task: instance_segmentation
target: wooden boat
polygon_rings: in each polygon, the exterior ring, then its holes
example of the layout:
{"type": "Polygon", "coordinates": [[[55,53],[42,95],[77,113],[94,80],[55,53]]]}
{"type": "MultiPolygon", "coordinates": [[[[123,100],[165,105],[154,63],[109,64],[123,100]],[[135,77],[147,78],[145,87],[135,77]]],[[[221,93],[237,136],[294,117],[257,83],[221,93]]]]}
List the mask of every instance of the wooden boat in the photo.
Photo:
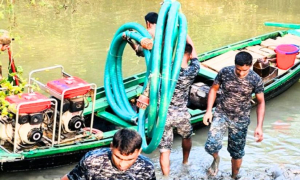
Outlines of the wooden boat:
{"type": "MultiPolygon", "coordinates": [[[[87,93],[89,97],[89,101],[94,101],[94,103],[90,103],[88,107],[84,108],[83,114],[85,121],[85,126],[88,129],[79,128],[71,132],[73,138],[62,140],[60,138],[63,133],[61,127],[53,127],[52,138],[43,137],[37,142],[29,147],[15,147],[16,143],[2,140],[0,148],[0,153],[1,165],[0,171],[14,171],[49,168],[78,162],[83,155],[88,151],[100,147],[109,145],[115,132],[120,128],[128,128],[137,129],[136,125],[126,122],[114,114],[107,101],[105,96],[104,87],[96,88],[95,85],[91,92],[87,93]],[[100,137],[99,134],[100,131],[104,133],[100,137]],[[53,135],[58,132],[60,135],[53,135]],[[95,129],[89,128],[91,126],[95,129]]],[[[296,30],[290,30],[286,31],[279,31],[270,33],[228,45],[199,55],[199,59],[202,65],[191,91],[190,96],[189,111],[191,115],[191,124],[201,123],[205,110],[205,103],[209,87],[212,83],[218,71],[224,66],[234,65],[234,56],[240,51],[246,51],[252,54],[254,59],[266,57],[272,57],[276,56],[274,50],[278,44],[293,44],[300,45],[300,31],[296,30]]],[[[286,90],[300,79],[300,62],[298,55],[292,67],[285,70],[279,69],[276,64],[272,64],[270,74],[265,77],[265,99],[268,100],[278,95],[286,90]]],[[[124,83],[128,99],[134,107],[137,95],[141,93],[145,76],[145,73],[140,73],[124,79],[124,83]]],[[[0,139],[6,131],[3,127],[5,122],[0,121],[0,139]]],[[[50,98],[54,103],[58,102],[62,95],[57,95],[56,99],[50,98]]],[[[71,75],[62,72],[63,76],[68,77],[71,75]]],[[[39,85],[47,91],[47,87],[42,84],[39,85]]],[[[57,107],[63,107],[61,100],[57,107]]]]}

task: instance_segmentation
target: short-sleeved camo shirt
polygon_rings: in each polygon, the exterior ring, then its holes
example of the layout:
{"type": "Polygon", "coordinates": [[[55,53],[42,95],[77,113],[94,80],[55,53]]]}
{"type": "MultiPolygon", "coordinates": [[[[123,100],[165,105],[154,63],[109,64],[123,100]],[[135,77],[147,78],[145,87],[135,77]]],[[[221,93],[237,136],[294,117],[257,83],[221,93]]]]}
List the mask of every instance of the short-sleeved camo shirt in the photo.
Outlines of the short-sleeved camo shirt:
{"type": "Polygon", "coordinates": [[[216,112],[223,112],[233,119],[236,119],[233,117],[249,117],[250,115],[251,105],[252,93],[258,94],[263,93],[264,89],[263,82],[260,76],[256,74],[253,70],[250,70],[247,76],[243,78],[239,78],[235,73],[235,66],[230,66],[222,69],[218,74],[215,79],[214,84],[219,84],[222,91],[219,102],[217,105],[216,112]]]}
{"type": "Polygon", "coordinates": [[[181,68],[177,83],[175,89],[169,108],[164,131],[163,136],[159,145],[159,149],[167,149],[171,150],[173,143],[173,128],[177,128],[177,133],[183,137],[181,138],[190,138],[193,132],[193,129],[190,122],[190,115],[187,106],[188,98],[190,87],[199,71],[200,67],[200,64],[197,58],[195,58],[190,60],[190,65],[186,68],[181,68]]]}
{"type": "Polygon", "coordinates": [[[181,111],[179,112],[185,111],[187,112],[188,110],[187,105],[190,88],[191,85],[194,81],[195,77],[198,73],[200,69],[200,64],[198,59],[196,58],[194,58],[190,60],[190,63],[188,67],[184,69],[185,68],[181,68],[180,72],[173,96],[169,107],[169,111],[181,111]]]}
{"type": "Polygon", "coordinates": [[[84,156],[76,167],[67,175],[70,180],[115,180],[119,179],[130,180],[155,180],[156,178],[154,168],[154,166],[150,160],[143,155],[139,155],[135,163],[126,171],[122,171],[116,168],[112,163],[111,158],[112,154],[109,148],[103,148],[101,149],[97,149],[89,152],[84,156]]]}

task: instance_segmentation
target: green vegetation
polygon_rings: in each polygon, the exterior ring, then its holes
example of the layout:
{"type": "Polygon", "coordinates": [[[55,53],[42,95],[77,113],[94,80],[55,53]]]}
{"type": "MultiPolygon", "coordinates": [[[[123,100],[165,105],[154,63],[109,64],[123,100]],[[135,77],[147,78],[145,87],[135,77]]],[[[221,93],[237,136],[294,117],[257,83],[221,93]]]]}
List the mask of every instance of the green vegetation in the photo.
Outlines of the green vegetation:
{"type": "Polygon", "coordinates": [[[10,112],[9,114],[8,108],[11,109],[15,109],[12,107],[8,107],[11,105],[4,99],[8,96],[12,95],[16,95],[22,93],[27,83],[22,77],[22,68],[20,67],[18,67],[19,72],[15,73],[10,73],[8,78],[4,78],[0,81],[0,85],[2,89],[0,92],[0,106],[1,116],[10,116],[11,118],[12,114],[10,112]],[[19,84],[18,86],[14,85],[14,82],[9,80],[12,79],[13,81],[13,78],[9,78],[11,77],[18,78],[19,84]]]}

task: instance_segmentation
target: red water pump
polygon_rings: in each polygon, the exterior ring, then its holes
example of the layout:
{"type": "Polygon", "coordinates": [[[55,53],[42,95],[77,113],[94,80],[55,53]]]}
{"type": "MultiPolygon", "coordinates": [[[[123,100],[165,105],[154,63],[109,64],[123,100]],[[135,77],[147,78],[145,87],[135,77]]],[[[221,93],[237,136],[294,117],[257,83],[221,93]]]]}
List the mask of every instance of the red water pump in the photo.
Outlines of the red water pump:
{"type": "Polygon", "coordinates": [[[85,105],[84,95],[88,93],[91,88],[88,83],[81,79],[77,77],[67,77],[51,81],[46,84],[47,88],[49,88],[51,95],[57,98],[59,106],[58,107],[58,112],[60,113],[60,117],[63,133],[68,133],[80,130],[82,128],[85,126],[83,115],[82,116],[85,105]]]}
{"type": "Polygon", "coordinates": [[[39,93],[24,93],[20,95],[13,95],[9,96],[4,99],[10,103],[8,110],[14,116],[6,116],[8,117],[2,116],[0,123],[0,133],[1,145],[8,141],[16,146],[21,147],[25,147],[29,145],[34,145],[42,139],[43,135],[43,127],[44,115],[47,110],[51,108],[51,100],[45,96],[39,93]]]}
{"type": "MultiPolygon", "coordinates": [[[[65,143],[70,143],[70,141],[76,141],[76,139],[87,137],[86,129],[83,128],[87,126],[93,127],[94,114],[96,94],[97,86],[94,84],[86,82],[78,77],[72,76],[65,72],[62,66],[58,65],[58,66],[49,67],[35,70],[30,73],[29,78],[29,84],[37,84],[41,89],[50,94],[52,98],[56,100],[58,105],[54,110],[53,105],[51,110],[56,113],[58,118],[56,122],[49,121],[47,124],[49,134],[54,134],[56,144],[65,143]],[[62,76],[58,79],[48,81],[47,83],[43,83],[34,78],[32,74],[39,72],[52,70],[60,67],[62,76]],[[89,106],[91,111],[91,117],[88,125],[85,121],[83,114],[84,109],[89,106]]],[[[53,119],[52,115],[48,115],[49,119],[53,119]]],[[[92,134],[92,128],[89,129],[90,133],[88,134],[92,134]]]]}

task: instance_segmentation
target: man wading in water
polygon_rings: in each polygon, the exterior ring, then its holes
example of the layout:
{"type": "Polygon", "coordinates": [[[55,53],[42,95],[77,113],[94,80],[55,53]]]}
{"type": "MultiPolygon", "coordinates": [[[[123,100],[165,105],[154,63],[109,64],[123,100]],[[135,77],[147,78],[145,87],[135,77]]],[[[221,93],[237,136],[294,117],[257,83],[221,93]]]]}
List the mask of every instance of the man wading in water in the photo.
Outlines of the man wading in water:
{"type": "Polygon", "coordinates": [[[232,159],[232,178],[237,178],[238,173],[242,163],[242,158],[245,154],[244,148],[246,141],[247,130],[250,123],[250,116],[252,93],[255,93],[257,101],[257,126],[254,135],[257,142],[261,142],[263,139],[263,131],[262,129],[265,111],[264,90],[262,79],[255,72],[250,69],[252,65],[252,55],[246,52],[239,52],[235,58],[235,66],[224,67],[218,74],[214,81],[209,93],[207,111],[203,118],[203,123],[207,126],[209,121],[211,125],[205,146],[205,150],[214,158],[213,162],[208,170],[209,174],[215,176],[218,172],[218,168],[220,160],[218,153],[222,146],[223,137],[228,128],[228,150],[232,159]],[[212,120],[212,108],[216,98],[216,94],[219,89],[223,90],[212,120]]]}

